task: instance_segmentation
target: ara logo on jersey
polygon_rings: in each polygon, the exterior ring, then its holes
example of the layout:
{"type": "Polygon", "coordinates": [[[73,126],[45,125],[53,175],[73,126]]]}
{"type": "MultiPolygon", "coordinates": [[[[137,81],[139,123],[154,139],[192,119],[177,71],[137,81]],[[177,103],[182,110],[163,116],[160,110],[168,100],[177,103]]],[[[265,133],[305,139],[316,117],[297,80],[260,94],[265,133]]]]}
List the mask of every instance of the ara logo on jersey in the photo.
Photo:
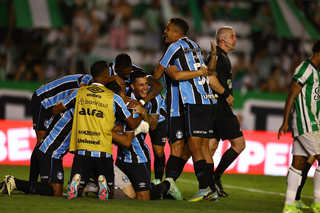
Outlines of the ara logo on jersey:
{"type": "Polygon", "coordinates": [[[99,118],[103,118],[104,116],[103,117],[103,112],[99,110],[93,109],[92,108],[92,112],[90,108],[84,109],[86,108],[81,108],[80,112],[79,110],[79,115],[84,115],[95,116],[99,118]]]}
{"type": "Polygon", "coordinates": [[[314,96],[314,100],[317,101],[320,99],[320,87],[317,87],[317,89],[316,87],[314,91],[316,95],[314,96]]]}

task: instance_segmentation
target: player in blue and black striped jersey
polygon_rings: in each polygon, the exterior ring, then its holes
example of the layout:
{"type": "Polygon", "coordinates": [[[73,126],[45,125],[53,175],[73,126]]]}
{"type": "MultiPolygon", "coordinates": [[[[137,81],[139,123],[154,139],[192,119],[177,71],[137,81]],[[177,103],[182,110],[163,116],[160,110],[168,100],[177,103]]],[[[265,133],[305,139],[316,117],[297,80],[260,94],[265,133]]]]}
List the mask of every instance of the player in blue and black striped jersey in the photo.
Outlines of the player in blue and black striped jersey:
{"type": "MultiPolygon", "coordinates": [[[[215,113],[214,108],[211,106],[216,104],[215,98],[209,85],[209,79],[205,76],[195,76],[187,80],[178,81],[179,94],[182,105],[183,104],[185,115],[184,117],[185,121],[181,126],[185,128],[188,144],[194,163],[195,172],[199,182],[199,190],[194,197],[189,201],[198,201],[204,199],[211,199],[213,194],[209,187],[207,178],[206,167],[206,161],[203,153],[201,147],[208,147],[208,143],[203,140],[211,137],[215,113]]],[[[165,43],[170,44],[160,60],[154,73],[156,78],[160,77],[167,68],[174,65],[178,68],[179,71],[194,71],[199,70],[204,63],[201,50],[198,44],[186,37],[189,26],[187,22],[180,18],[171,18],[164,32],[165,34],[165,43]]],[[[182,132],[181,130],[177,135],[181,138],[182,132]]],[[[170,113],[173,113],[175,109],[170,109],[170,113]]]]}
{"type": "MultiPolygon", "coordinates": [[[[78,74],[70,75],[54,79],[48,82],[37,89],[33,95],[31,101],[31,105],[33,121],[33,127],[35,131],[37,139],[38,144],[44,136],[48,125],[49,120],[52,115],[52,109],[56,103],[64,99],[74,90],[82,86],[87,85],[91,83],[92,79],[90,75],[78,74]]],[[[30,170],[29,181],[37,181],[39,173],[38,166],[35,161],[35,156],[33,151],[30,162],[30,170]]]]}
{"type": "MultiPolygon", "coordinates": [[[[142,68],[132,63],[131,58],[128,54],[124,53],[120,53],[122,54],[117,55],[115,61],[111,62],[108,63],[109,66],[110,76],[118,75],[120,77],[125,81],[126,87],[126,91],[127,93],[130,89],[130,75],[132,72],[140,70],[140,71],[144,71],[142,68]]],[[[143,99],[145,103],[149,101],[153,98],[157,96],[162,91],[163,87],[160,82],[159,82],[151,75],[147,75],[148,82],[151,87],[146,97],[143,98],[143,99]]]]}
{"type": "MultiPolygon", "coordinates": [[[[151,139],[154,156],[154,163],[155,179],[157,179],[157,182],[161,182],[163,176],[165,164],[165,159],[164,148],[166,141],[167,130],[166,111],[166,105],[160,94],[142,106],[151,114],[154,115],[157,120],[150,125],[150,129],[149,134],[151,139]]],[[[132,98],[130,99],[140,100],[145,97],[146,97],[147,93],[150,89],[145,72],[141,71],[136,71],[131,73],[130,77],[131,79],[131,94],[126,94],[132,98]]]]}
{"type": "MultiPolygon", "coordinates": [[[[131,182],[133,186],[137,196],[136,198],[142,200],[153,200],[161,198],[161,196],[165,194],[169,194],[178,200],[182,200],[182,196],[180,191],[176,185],[172,178],[167,178],[162,182],[159,181],[156,185],[151,186],[150,181],[150,171],[151,173],[150,164],[150,157],[149,148],[144,141],[145,135],[148,131],[140,131],[138,127],[135,131],[135,136],[132,141],[132,143],[129,147],[123,145],[119,146],[118,151],[118,155],[116,165],[127,175],[131,182]]],[[[137,113],[143,114],[144,119],[151,124],[154,128],[156,120],[151,116],[146,113],[147,109],[141,107],[140,105],[136,105],[135,109],[137,113]]],[[[126,103],[133,100],[129,99],[122,90],[119,94],[123,99],[126,103]]],[[[126,135],[133,131],[124,124],[123,130],[123,134],[126,135]]],[[[109,82],[107,86],[115,87],[118,84],[114,82],[109,82]],[[117,84],[112,86],[112,83],[117,84]]],[[[114,81],[121,83],[122,79],[117,78],[113,78],[114,81]]],[[[147,81],[144,74],[145,85],[147,81]]],[[[147,102],[146,107],[147,108],[149,107],[147,102]]],[[[150,113],[151,108],[149,108],[150,113]]]]}

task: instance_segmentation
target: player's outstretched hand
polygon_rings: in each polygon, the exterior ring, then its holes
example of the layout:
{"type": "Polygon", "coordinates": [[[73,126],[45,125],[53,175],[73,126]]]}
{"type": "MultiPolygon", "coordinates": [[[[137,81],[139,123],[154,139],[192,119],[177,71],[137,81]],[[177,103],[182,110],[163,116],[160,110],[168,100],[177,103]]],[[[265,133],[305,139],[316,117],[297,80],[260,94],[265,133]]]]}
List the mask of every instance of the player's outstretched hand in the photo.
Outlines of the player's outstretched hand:
{"type": "Polygon", "coordinates": [[[212,55],[215,55],[217,51],[216,50],[216,46],[213,41],[210,41],[211,45],[211,49],[212,55]]]}
{"type": "Polygon", "coordinates": [[[279,140],[283,132],[283,135],[285,135],[288,129],[288,124],[287,123],[283,123],[281,127],[279,128],[278,135],[278,140],[279,140]]]}

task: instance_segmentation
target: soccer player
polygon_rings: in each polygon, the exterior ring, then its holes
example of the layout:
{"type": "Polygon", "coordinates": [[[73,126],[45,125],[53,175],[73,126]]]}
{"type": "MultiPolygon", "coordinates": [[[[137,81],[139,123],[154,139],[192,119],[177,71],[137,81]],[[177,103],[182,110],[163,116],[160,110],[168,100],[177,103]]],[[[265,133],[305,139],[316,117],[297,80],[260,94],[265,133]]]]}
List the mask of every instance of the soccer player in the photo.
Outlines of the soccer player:
{"type": "MultiPolygon", "coordinates": [[[[213,156],[218,146],[220,139],[224,140],[228,139],[231,144],[231,146],[223,155],[214,173],[216,187],[219,194],[219,196],[225,197],[229,195],[224,190],[221,184],[220,178],[223,173],[245,148],[245,141],[238,121],[231,108],[228,98],[232,93],[232,69],[230,61],[227,54],[230,51],[234,50],[237,40],[234,30],[230,26],[225,26],[218,29],[216,33],[217,51],[217,57],[211,57],[210,53],[206,64],[212,59],[217,58],[216,67],[216,71],[218,82],[225,88],[224,93],[220,93],[218,97],[217,113],[215,119],[220,122],[214,122],[213,137],[209,142],[211,156],[213,156]]],[[[213,93],[219,93],[215,87],[213,93]]],[[[209,78],[211,82],[214,78],[210,76],[209,78]]],[[[209,84],[214,88],[215,84],[209,84]]]]}
{"type": "Polygon", "coordinates": [[[80,180],[85,187],[89,181],[92,171],[98,179],[100,189],[98,195],[100,199],[105,200],[113,196],[113,185],[114,177],[112,153],[112,130],[114,126],[115,118],[117,114],[121,120],[125,120],[129,127],[136,128],[138,125],[133,119],[130,113],[126,108],[124,103],[121,97],[115,94],[104,86],[107,82],[109,77],[109,67],[106,61],[96,61],[91,67],[91,74],[93,78],[93,85],[81,88],[73,93],[60,104],[55,107],[57,110],[52,113],[58,113],[62,110],[75,107],[75,111],[71,136],[69,151],[74,151],[75,155],[72,167],[71,175],[73,178],[67,193],[67,198],[72,199],[77,198],[80,180]],[[109,187],[106,186],[108,182],[109,187]]]}
{"type": "MultiPolygon", "coordinates": [[[[288,131],[288,122],[291,110],[292,110],[292,125],[293,129],[292,133],[293,139],[293,143],[292,150],[293,160],[287,175],[287,185],[286,198],[283,211],[287,213],[294,212],[303,212],[295,207],[295,198],[297,190],[301,182],[302,176],[302,172],[309,156],[314,156],[320,163],[320,143],[319,120],[318,118],[320,110],[319,103],[320,97],[318,92],[320,85],[319,80],[320,76],[320,72],[319,68],[320,64],[320,38],[314,44],[312,48],[313,55],[309,58],[305,59],[295,70],[292,80],[289,93],[286,100],[283,122],[278,132],[278,139],[288,131]]],[[[320,168],[319,164],[315,171],[314,178],[314,195],[311,207],[311,212],[320,212],[320,168]]]]}
{"type": "MultiPolygon", "coordinates": [[[[155,178],[154,182],[158,183],[162,181],[162,177],[164,172],[165,162],[164,148],[166,140],[167,131],[166,110],[166,105],[162,98],[160,94],[159,94],[154,98],[149,101],[142,106],[148,110],[152,116],[151,118],[155,118],[154,120],[150,120],[150,129],[149,134],[151,139],[154,156],[154,166],[155,178]]],[[[150,88],[148,84],[147,76],[145,72],[141,70],[133,71],[130,76],[131,80],[131,91],[127,95],[131,97],[131,99],[135,99],[139,101],[146,97],[147,93],[150,88]]]]}
{"type": "MultiPolygon", "coordinates": [[[[212,129],[215,113],[212,105],[217,104],[211,90],[208,79],[202,75],[189,80],[177,81],[175,87],[175,92],[180,94],[179,98],[175,100],[177,105],[180,100],[179,108],[170,108],[172,103],[167,103],[168,107],[168,113],[176,115],[176,123],[170,123],[169,129],[178,132],[171,132],[168,134],[175,134],[176,141],[180,141],[183,137],[183,132],[185,129],[189,149],[193,158],[194,168],[199,184],[199,190],[196,194],[190,201],[199,201],[205,199],[210,199],[214,196],[208,184],[206,169],[206,161],[202,152],[203,138],[208,138],[212,133],[212,129]],[[174,126],[181,127],[181,129],[173,129],[174,126]],[[185,114],[181,113],[185,110],[185,114]],[[181,106],[185,107],[182,110],[181,106]]],[[[166,50],[163,56],[158,64],[154,73],[155,78],[160,78],[167,67],[173,65],[177,66],[179,71],[191,71],[198,70],[204,64],[201,53],[201,48],[193,41],[186,37],[189,26],[187,22],[180,18],[171,18],[165,30],[165,43],[170,44],[166,50]]],[[[179,163],[180,160],[176,158],[176,164],[179,163]]]]}
{"type": "MultiPolygon", "coordinates": [[[[91,83],[92,79],[90,75],[78,74],[74,75],[70,75],[66,76],[56,79],[52,80],[38,88],[33,95],[31,101],[31,105],[33,121],[33,128],[35,131],[37,139],[37,144],[39,143],[45,134],[48,122],[52,115],[52,110],[56,103],[66,98],[73,90],[77,89],[82,86],[85,86],[91,83]]],[[[34,152],[33,152],[31,156],[30,163],[30,168],[29,181],[37,181],[39,173],[38,166],[36,162],[36,158],[34,152]]]]}
{"type": "MultiPolygon", "coordinates": [[[[131,72],[138,70],[143,70],[143,69],[134,64],[132,64],[131,58],[128,54],[124,53],[120,53],[122,54],[117,55],[115,61],[111,62],[108,63],[108,64],[110,68],[110,76],[118,75],[120,77],[125,81],[126,87],[126,91],[127,93],[129,89],[130,91],[130,76],[131,72]]],[[[141,100],[141,104],[145,103],[149,101],[153,98],[157,96],[162,91],[163,87],[160,82],[159,82],[151,75],[147,75],[148,83],[151,87],[146,97],[141,100]]]]}
{"type": "Polygon", "coordinates": [[[5,191],[10,195],[13,190],[19,190],[27,193],[50,196],[61,196],[63,191],[64,173],[62,162],[63,156],[67,153],[69,146],[70,134],[72,126],[72,122],[73,114],[74,109],[72,108],[62,113],[52,117],[50,121],[49,126],[43,139],[37,145],[34,150],[34,161],[39,167],[41,182],[31,181],[26,181],[18,179],[11,175],[7,175],[5,178],[5,184],[1,187],[6,187],[5,191]]]}
{"type": "MultiPolygon", "coordinates": [[[[145,144],[144,140],[146,131],[137,130],[143,123],[142,121],[140,125],[135,131],[135,136],[130,147],[124,146],[122,145],[118,147],[118,155],[117,159],[116,164],[128,177],[131,181],[138,199],[143,200],[152,200],[159,199],[162,195],[167,193],[171,194],[174,198],[178,200],[182,200],[182,196],[181,193],[171,178],[168,178],[162,182],[155,185],[151,187],[150,178],[150,158],[149,147],[145,144]]],[[[141,113],[146,121],[150,123],[150,127],[151,126],[155,127],[157,120],[153,115],[147,115],[146,110],[139,105],[136,105],[135,109],[137,113],[141,113]]],[[[144,71],[136,71],[131,74],[133,75],[131,81],[135,82],[135,73],[142,72],[142,76],[147,83],[144,71]]],[[[123,99],[126,103],[132,100],[125,95],[122,90],[119,94],[123,99]]],[[[123,130],[123,134],[127,134],[133,131],[124,124],[123,130]]],[[[114,87],[112,90],[116,92],[115,88],[117,83],[113,82],[109,82],[107,85],[109,88],[114,87]]],[[[149,106],[149,102],[145,105],[149,106]]]]}

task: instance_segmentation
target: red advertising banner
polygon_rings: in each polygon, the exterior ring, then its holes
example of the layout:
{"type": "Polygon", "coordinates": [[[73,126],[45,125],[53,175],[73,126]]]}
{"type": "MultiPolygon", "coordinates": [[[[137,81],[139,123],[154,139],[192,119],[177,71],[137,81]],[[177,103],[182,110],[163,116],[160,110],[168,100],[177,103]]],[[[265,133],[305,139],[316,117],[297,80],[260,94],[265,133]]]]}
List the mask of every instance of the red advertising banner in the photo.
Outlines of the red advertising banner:
{"type": "MultiPolygon", "coordinates": [[[[288,168],[291,163],[291,148],[292,140],[291,133],[288,133],[279,140],[277,138],[277,132],[255,131],[243,131],[246,142],[246,147],[245,149],[227,170],[226,173],[256,174],[261,175],[269,175],[286,176],[288,168]]],[[[32,128],[32,121],[27,121],[0,120],[0,165],[29,165],[29,160],[33,149],[36,143],[36,138],[34,130],[32,128]]],[[[214,157],[214,164],[217,166],[224,152],[230,147],[230,143],[227,141],[221,141],[214,157]]],[[[71,167],[73,158],[73,154],[67,154],[63,159],[64,166],[71,167]]],[[[193,172],[192,158],[190,158],[183,171],[193,172]]],[[[151,151],[152,161],[151,165],[153,165],[153,155],[152,148],[149,136],[147,134],[146,141],[151,151]]],[[[170,154],[170,148],[167,142],[165,149],[165,153],[167,160],[170,154]]],[[[309,176],[313,176],[316,167],[313,165],[309,172],[309,176]]],[[[114,153],[116,154],[117,147],[114,145],[114,153]]]]}

